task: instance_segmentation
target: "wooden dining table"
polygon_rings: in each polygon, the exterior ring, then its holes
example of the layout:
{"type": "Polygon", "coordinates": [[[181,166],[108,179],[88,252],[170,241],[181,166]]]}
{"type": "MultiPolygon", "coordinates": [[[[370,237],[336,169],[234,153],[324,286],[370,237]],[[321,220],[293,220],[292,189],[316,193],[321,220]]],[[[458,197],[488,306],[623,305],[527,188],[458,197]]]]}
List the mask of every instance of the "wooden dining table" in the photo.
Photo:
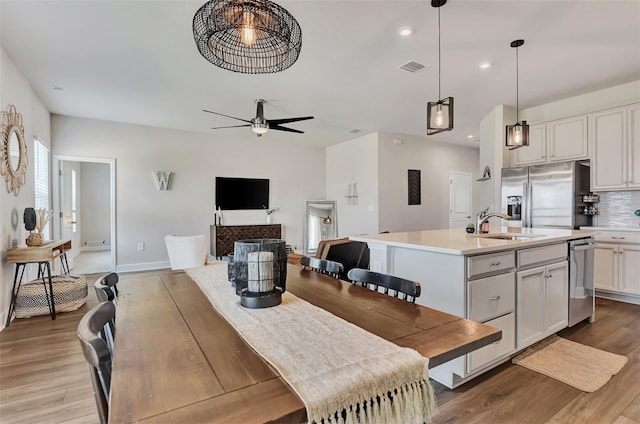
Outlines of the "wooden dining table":
{"type": "MultiPolygon", "coordinates": [[[[272,367],[241,338],[224,318],[216,312],[207,298],[186,272],[168,270],[155,273],[122,275],[119,284],[109,423],[141,422],[146,423],[201,423],[205,422],[228,423],[297,423],[306,421],[305,406],[296,394],[272,367]]],[[[492,327],[402,300],[292,265],[288,265],[287,291],[360,327],[400,346],[413,348],[429,359],[429,367],[433,367],[499,340],[502,332],[492,327]]],[[[222,263],[208,266],[227,266],[222,263]]]]}

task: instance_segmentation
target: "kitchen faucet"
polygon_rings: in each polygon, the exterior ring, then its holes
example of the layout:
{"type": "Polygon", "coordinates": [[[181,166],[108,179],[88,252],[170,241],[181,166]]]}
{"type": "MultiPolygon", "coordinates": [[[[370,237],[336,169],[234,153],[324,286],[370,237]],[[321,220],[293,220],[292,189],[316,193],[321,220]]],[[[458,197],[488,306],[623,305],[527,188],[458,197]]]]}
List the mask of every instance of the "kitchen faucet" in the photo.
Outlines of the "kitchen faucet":
{"type": "MultiPolygon", "coordinates": [[[[488,212],[490,207],[486,207],[485,209],[479,212],[476,216],[476,233],[483,233],[481,228],[483,224],[488,221],[491,217],[498,217],[502,218],[506,220],[510,220],[511,216],[506,214],[495,212],[488,212]]],[[[487,232],[489,231],[484,231],[487,232]]]]}

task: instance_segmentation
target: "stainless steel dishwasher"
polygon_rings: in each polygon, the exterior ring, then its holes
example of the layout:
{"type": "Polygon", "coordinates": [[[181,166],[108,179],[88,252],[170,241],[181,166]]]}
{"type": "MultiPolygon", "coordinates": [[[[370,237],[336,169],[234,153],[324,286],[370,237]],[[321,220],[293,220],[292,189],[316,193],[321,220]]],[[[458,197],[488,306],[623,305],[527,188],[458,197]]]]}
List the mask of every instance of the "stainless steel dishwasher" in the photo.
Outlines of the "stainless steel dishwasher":
{"type": "Polygon", "coordinates": [[[590,323],[595,320],[594,274],[594,255],[595,243],[594,238],[590,237],[569,241],[569,309],[568,326],[570,327],[590,317],[590,323]]]}

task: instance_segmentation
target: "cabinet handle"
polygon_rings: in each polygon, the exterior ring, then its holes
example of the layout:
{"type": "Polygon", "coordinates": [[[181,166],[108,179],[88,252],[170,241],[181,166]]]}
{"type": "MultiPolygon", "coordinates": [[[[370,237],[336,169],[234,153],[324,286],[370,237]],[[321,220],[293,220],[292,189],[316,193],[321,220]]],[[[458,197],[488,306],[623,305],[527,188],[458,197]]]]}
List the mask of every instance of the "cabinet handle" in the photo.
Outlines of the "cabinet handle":
{"type": "Polygon", "coordinates": [[[551,273],[550,275],[549,273],[548,278],[552,278],[553,277],[551,273]]]}
{"type": "Polygon", "coordinates": [[[499,261],[494,261],[496,262],[492,262],[488,265],[492,266],[496,266],[500,265],[501,262],[499,261]]]}
{"type": "Polygon", "coordinates": [[[502,297],[498,296],[492,296],[494,297],[490,297],[489,300],[490,301],[496,301],[500,299],[502,297]]]}
{"type": "Polygon", "coordinates": [[[623,236],[617,237],[619,236],[613,236],[610,238],[615,239],[617,239],[622,240],[626,238],[623,236]]]}

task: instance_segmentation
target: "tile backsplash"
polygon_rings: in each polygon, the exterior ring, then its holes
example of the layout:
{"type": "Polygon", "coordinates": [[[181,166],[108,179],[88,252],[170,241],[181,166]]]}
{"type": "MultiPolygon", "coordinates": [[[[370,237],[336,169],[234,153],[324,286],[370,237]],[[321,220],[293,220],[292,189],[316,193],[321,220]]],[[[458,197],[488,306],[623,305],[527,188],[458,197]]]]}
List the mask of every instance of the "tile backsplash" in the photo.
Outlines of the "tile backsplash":
{"type": "Polygon", "coordinates": [[[634,211],[640,208],[640,191],[621,191],[617,192],[599,192],[600,198],[600,203],[598,204],[599,214],[594,225],[599,226],[626,227],[637,227],[640,223],[640,217],[634,216],[634,211]]]}

